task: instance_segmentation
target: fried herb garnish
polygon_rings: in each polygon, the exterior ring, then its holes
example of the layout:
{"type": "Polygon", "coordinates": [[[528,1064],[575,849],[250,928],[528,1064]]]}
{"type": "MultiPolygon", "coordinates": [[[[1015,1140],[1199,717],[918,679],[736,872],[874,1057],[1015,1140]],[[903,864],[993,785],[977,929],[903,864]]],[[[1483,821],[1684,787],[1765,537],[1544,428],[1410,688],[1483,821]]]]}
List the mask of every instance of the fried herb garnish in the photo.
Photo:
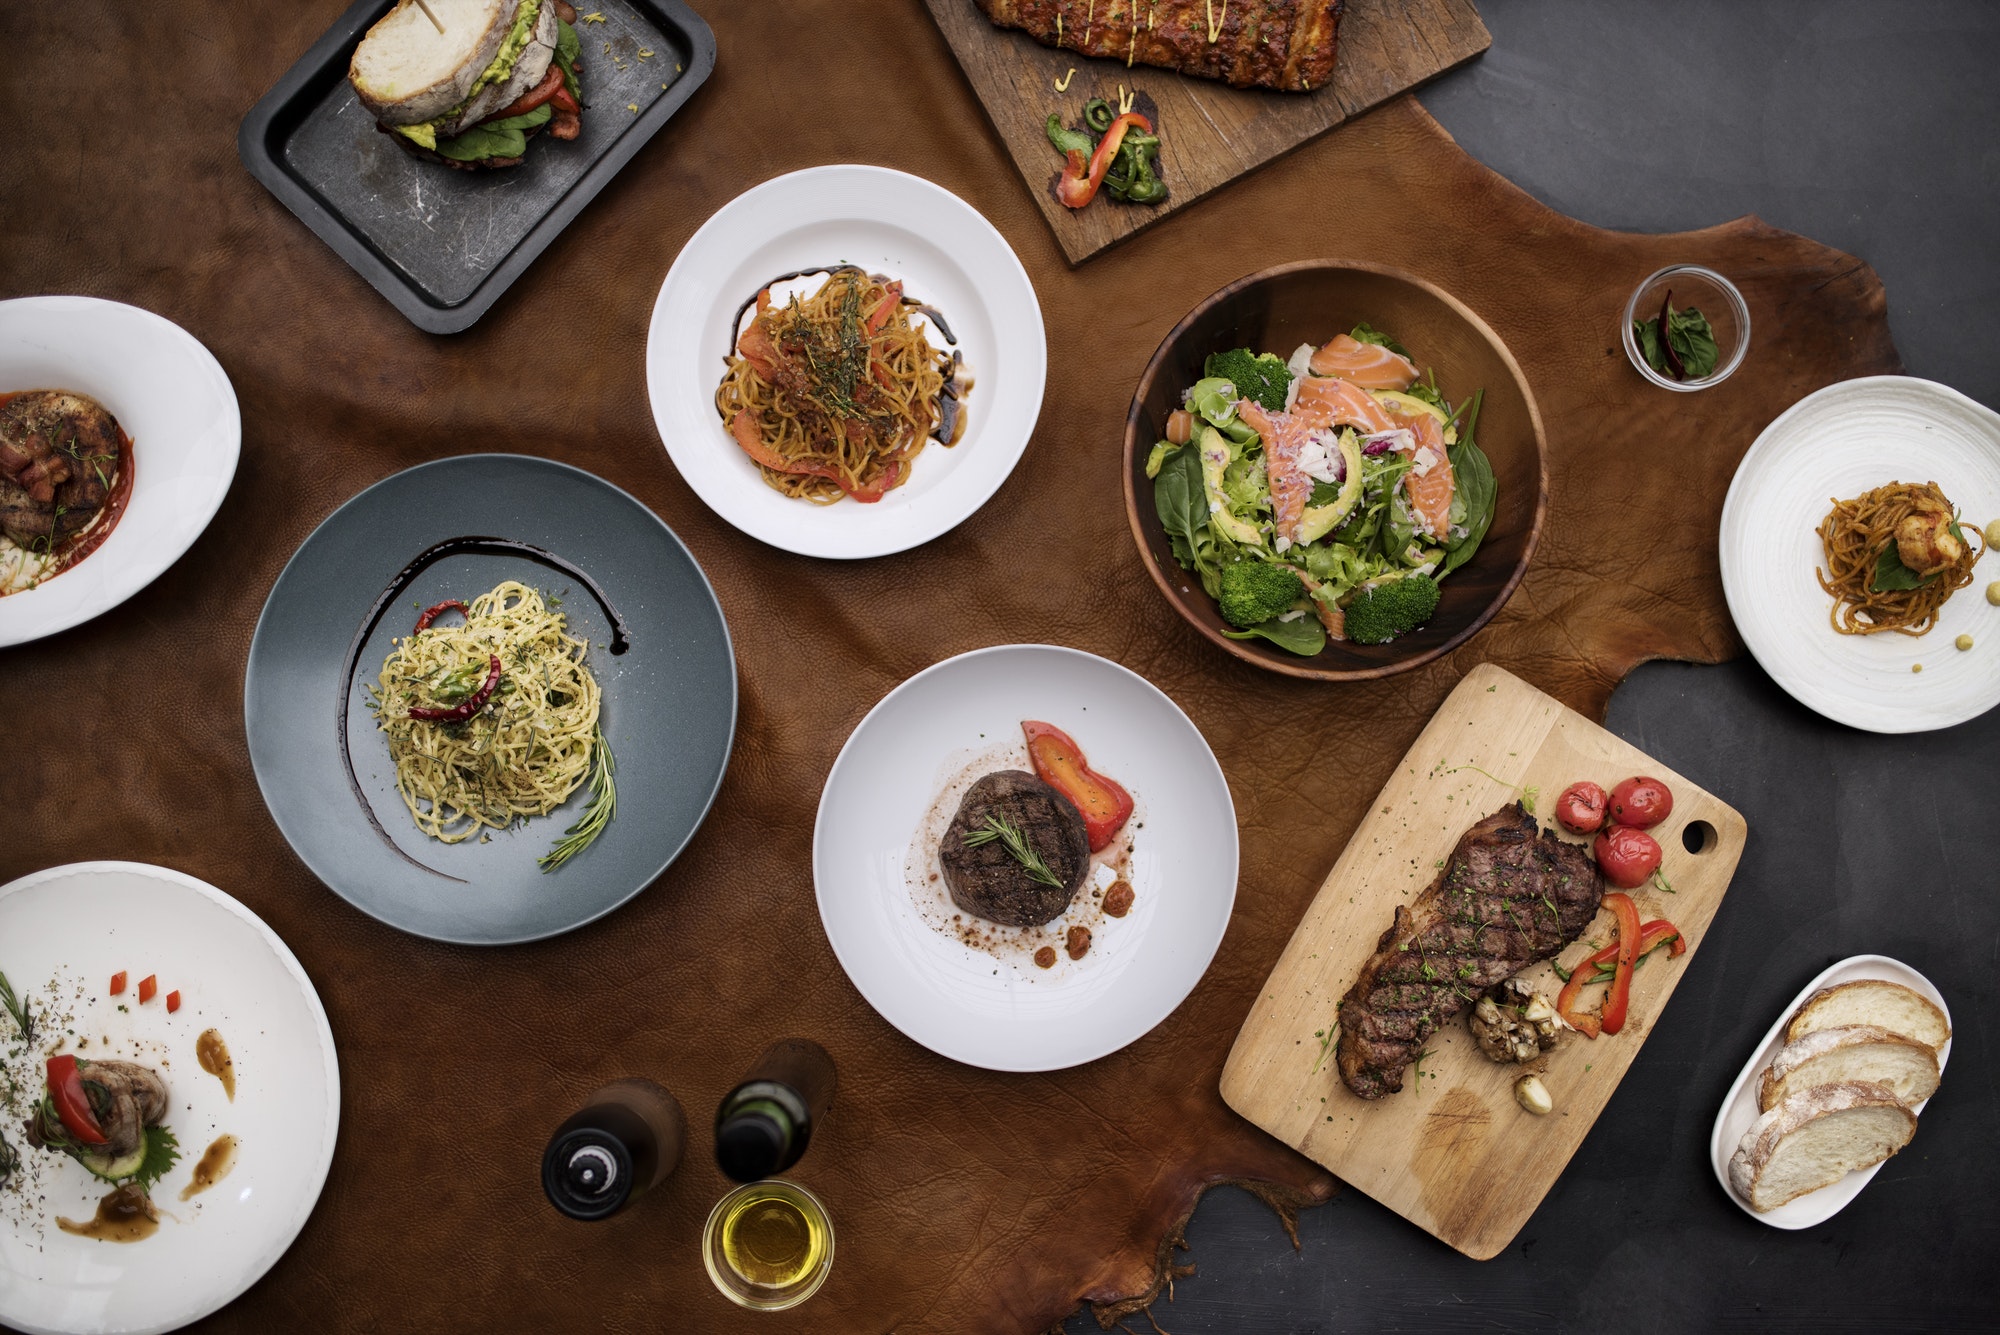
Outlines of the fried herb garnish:
{"type": "Polygon", "coordinates": [[[990,813],[981,825],[963,836],[966,847],[979,847],[997,840],[1001,841],[1006,850],[1024,869],[1033,881],[1059,888],[1064,884],[1052,871],[1038,852],[1030,845],[1022,832],[1003,817],[990,813]]]}
{"type": "Polygon", "coordinates": [[[795,293],[788,308],[788,326],[781,335],[780,345],[795,353],[805,369],[810,385],[809,397],[832,418],[862,420],[869,415],[856,398],[857,388],[868,371],[871,350],[861,311],[862,286],[858,271],[840,270],[830,280],[844,283],[837,319],[830,328],[816,326],[805,317],[795,293]]]}

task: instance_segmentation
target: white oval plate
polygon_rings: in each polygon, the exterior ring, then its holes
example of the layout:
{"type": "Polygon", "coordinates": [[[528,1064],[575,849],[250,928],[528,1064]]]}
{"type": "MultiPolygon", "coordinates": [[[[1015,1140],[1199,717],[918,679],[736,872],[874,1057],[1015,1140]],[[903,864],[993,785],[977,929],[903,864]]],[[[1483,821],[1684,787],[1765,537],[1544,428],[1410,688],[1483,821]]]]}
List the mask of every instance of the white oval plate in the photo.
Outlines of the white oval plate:
{"type": "MultiPolygon", "coordinates": [[[[332,1034],[313,986],[288,948],[248,908],[206,883],[164,868],[129,862],[89,862],[37,872],[0,888],[0,970],[38,1013],[54,979],[79,1034],[94,1039],[81,1056],[109,1053],[162,1067],[172,1098],[166,1125],[177,1137],[182,1158],[152,1192],[162,1217],[158,1233],[131,1245],[96,1241],[60,1232],[53,1218],[89,1219],[106,1188],[68,1158],[26,1147],[12,1125],[8,1136],[33,1168],[42,1202],[25,1201],[12,1186],[0,1190],[0,1323],[37,1335],[143,1335],[175,1329],[216,1311],[246,1290],[278,1260],[304,1226],[329,1172],[339,1116],[339,1074],[332,1034]],[[186,1203],[178,1199],[204,1149],[223,1132],[240,1140],[235,1166],[227,1177],[186,1203]],[[222,1032],[237,1070],[234,1102],[196,1061],[195,1040],[210,1026],[222,1032]],[[147,973],[159,976],[160,996],[141,1006],[136,985],[147,973]],[[110,977],[127,970],[131,986],[117,999],[105,995],[110,977]],[[178,988],[184,1000],[177,1014],[165,1013],[164,994],[178,988]]],[[[18,1033],[11,1020],[0,1019],[5,1053],[18,1033]]],[[[38,1034],[37,1054],[44,1058],[53,1045],[38,1034]]]]}
{"type": "MultiPolygon", "coordinates": [[[[1842,1210],[1872,1179],[1883,1164],[1852,1172],[1834,1183],[1766,1212],[1754,1211],[1736,1192],[1729,1179],[1729,1163],[1744,1135],[1759,1116],[1758,1089],[1762,1074],[1783,1046],[1783,1029],[1803,1004],[1819,989],[1866,979],[1888,980],[1910,988],[1934,1003],[1950,1022],[1950,1012],[1942,995],[1921,973],[1898,961],[1881,955],[1857,955],[1834,964],[1814,979],[1788,1004],[1754,1052],[1722,1103],[1711,1136],[1711,1164],[1726,1195],[1754,1219],[1779,1229],[1796,1230],[1815,1226],[1842,1210]]],[[[1953,1040],[1948,1038],[1938,1053],[1939,1069],[1944,1070],[1953,1040]]],[[[1927,1101],[1912,1105],[1912,1111],[1920,1114],[1927,1101]]]]}
{"type": "Polygon", "coordinates": [[[163,317],[130,305],[78,296],[43,296],[0,301],[0,393],[54,387],[85,393],[105,405],[133,441],[134,485],[126,512],[96,552],[36,588],[0,598],[0,647],[30,641],[73,627],[114,607],[148,585],[186,551],[214,517],[234,476],[242,433],[237,399],[221,365],[197,339],[163,317]]]}
{"type": "Polygon", "coordinates": [[[879,167],[835,164],[783,175],[753,188],[720,209],[695,233],[674,262],[655,301],[646,348],[648,392],[658,432],[675,465],[695,493],[726,521],[763,543],[808,556],[848,559],[887,555],[927,542],[965,521],[995,493],[1022,455],[1039,415],[1046,375],[1046,339],[1039,304],[1027,274],[1006,240],[982,215],[950,192],[917,177],[879,167]],[[938,309],[955,335],[975,384],[965,400],[965,436],[949,450],[932,441],[916,458],[909,481],[871,505],[845,499],[827,507],[783,496],[766,485],[720,421],[713,399],[737,334],[731,322],[742,303],[780,274],[844,262],[902,279],[908,295],[938,309]]]}
{"type": "Polygon", "coordinates": [[[1722,511],[1719,554],[1723,586],[1736,627],[1765,671],[1799,701],[1823,715],[1857,728],[1886,733],[1927,731],[1967,721],[2000,703],[2000,611],[1984,601],[1984,586],[2000,578],[2000,557],[1979,560],[1975,582],[1954,595],[1941,611],[1940,624],[1923,637],[1839,635],[1828,621],[1832,601],[1815,579],[1824,558],[1817,531],[1834,498],[1849,498],[1892,481],[1936,481],[1974,529],[2000,517],[2000,415],[1944,385],[1904,376],[1874,376],[1836,383],[1802,399],[1765,428],[1739,465],[1722,511]],[[1960,652],[1953,643],[1961,632],[1974,635],[1974,649],[1960,652]]]}
{"type": "Polygon", "coordinates": [[[1008,645],[970,652],[934,665],[901,683],[862,720],[836,758],[821,796],[814,836],[814,875],[820,915],[836,955],[855,986],[883,1017],[913,1040],[951,1059],[996,1071],[1051,1071],[1094,1060],[1134,1042],[1164,1020],[1198,983],[1219,945],[1233,907],[1238,865],[1237,822],[1226,779],[1204,738],[1175,703],[1146,680],[1113,662],[1076,650],[1044,645],[1008,645]],[[966,754],[1019,740],[1023,719],[1048,721],[1070,733],[1093,768],[1129,787],[1142,814],[1128,874],[1137,894],[1132,913],[1094,929],[1091,951],[1073,968],[1066,959],[1046,975],[1017,968],[932,930],[919,915],[904,874],[905,856],[947,778],[966,754]]]}

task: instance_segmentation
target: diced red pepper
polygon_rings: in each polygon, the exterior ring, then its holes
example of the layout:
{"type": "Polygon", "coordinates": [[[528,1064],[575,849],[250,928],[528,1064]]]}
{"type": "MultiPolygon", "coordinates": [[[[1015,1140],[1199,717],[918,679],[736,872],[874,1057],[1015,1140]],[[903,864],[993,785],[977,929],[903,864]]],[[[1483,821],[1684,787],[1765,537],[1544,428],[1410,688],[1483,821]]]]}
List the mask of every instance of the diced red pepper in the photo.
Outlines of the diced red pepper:
{"type": "Polygon", "coordinates": [[[149,1002],[157,992],[157,976],[149,974],[138,984],[138,999],[141,1004],[149,1002]]]}
{"type": "Polygon", "coordinates": [[[166,1009],[170,1014],[178,1011],[181,1005],[181,994],[179,990],[175,990],[168,993],[165,999],[166,1009]]]}
{"type": "Polygon", "coordinates": [[[122,994],[126,988],[128,975],[126,971],[120,971],[112,976],[108,990],[109,995],[116,996],[122,994]]]}
{"type": "Polygon", "coordinates": [[[1143,133],[1150,134],[1153,126],[1148,118],[1138,112],[1129,112],[1115,118],[1099,141],[1086,166],[1081,150],[1071,149],[1067,156],[1067,163],[1057,188],[1058,200],[1071,209],[1082,209],[1094,199],[1128,130],[1135,126],[1143,133]]]}
{"type": "Polygon", "coordinates": [[[46,1082],[51,1101],[63,1125],[78,1142],[91,1145],[103,1145],[109,1142],[97,1119],[83,1087],[77,1059],[72,1053],[48,1058],[46,1065],[46,1082]]]}
{"type": "Polygon", "coordinates": [[[1090,851],[1097,852],[1108,846],[1134,810],[1134,803],[1128,792],[1116,782],[1090,769],[1081,749],[1067,734],[1050,724],[1026,720],[1022,724],[1032,762],[1038,776],[1070,800],[1084,818],[1090,851]]]}

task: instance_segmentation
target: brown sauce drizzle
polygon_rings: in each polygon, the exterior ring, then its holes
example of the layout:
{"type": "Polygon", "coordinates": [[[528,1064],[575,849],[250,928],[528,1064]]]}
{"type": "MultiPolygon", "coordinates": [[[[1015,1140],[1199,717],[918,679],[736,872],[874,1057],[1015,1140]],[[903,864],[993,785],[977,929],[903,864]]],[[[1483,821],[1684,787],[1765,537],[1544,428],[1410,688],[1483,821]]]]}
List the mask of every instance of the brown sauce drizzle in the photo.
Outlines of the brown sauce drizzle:
{"type": "Polygon", "coordinates": [[[218,1029],[210,1028],[202,1033],[197,1041],[196,1050],[201,1068],[219,1079],[230,1101],[234,1100],[236,1084],[232,1058],[218,1029]]]}
{"type": "Polygon", "coordinates": [[[190,1181],[179,1194],[179,1199],[185,1201],[210,1188],[227,1176],[233,1168],[239,1141],[232,1134],[222,1134],[208,1147],[194,1167],[190,1181]]]}
{"type": "Polygon", "coordinates": [[[1128,881],[1121,879],[1113,883],[1104,896],[1102,903],[1103,912],[1107,915],[1116,918],[1122,918],[1131,910],[1135,897],[1135,890],[1128,881]]]}
{"type": "Polygon", "coordinates": [[[137,1242],[158,1231],[158,1215],[145,1189],[135,1182],[127,1182],[101,1198],[91,1221],[77,1222],[58,1215],[57,1224],[63,1232],[96,1240],[123,1243],[137,1242]]]}

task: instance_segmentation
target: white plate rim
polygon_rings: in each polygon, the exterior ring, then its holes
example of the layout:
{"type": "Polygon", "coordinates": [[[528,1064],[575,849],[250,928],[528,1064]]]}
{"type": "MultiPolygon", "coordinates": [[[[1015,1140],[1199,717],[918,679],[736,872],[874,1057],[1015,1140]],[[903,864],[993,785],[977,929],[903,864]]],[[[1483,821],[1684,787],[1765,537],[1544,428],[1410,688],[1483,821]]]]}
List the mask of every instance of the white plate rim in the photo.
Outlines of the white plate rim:
{"type": "MultiPolygon", "coordinates": [[[[25,601],[40,588],[0,599],[0,648],[27,643],[70,629],[111,610],[146,588],[184,555],[211,523],[231,487],[241,452],[241,407],[226,372],[206,345],[175,322],[145,308],[103,298],[69,295],[39,295],[0,300],[0,320],[17,311],[31,316],[37,310],[96,312],[95,318],[130,321],[179,346],[220,384],[227,421],[224,430],[199,442],[213,452],[207,456],[220,468],[213,488],[182,511],[186,517],[169,540],[124,565],[108,583],[78,599],[25,601]]],[[[53,591],[63,587],[52,580],[42,588],[53,591]]]]}
{"type": "Polygon", "coordinates": [[[1799,399],[1764,428],[1739,462],[1726,495],[1717,532],[1719,572],[1732,621],[1748,649],[1767,674],[1798,702],[1829,719],[1862,730],[1891,735],[1936,730],[1977,718],[2000,702],[2000,690],[1980,708],[1960,708],[1938,717],[1870,704],[1843,694],[1815,689],[1808,680],[1785,670],[1786,650],[1783,641],[1768,634],[1754,604],[1749,582],[1756,572],[1740,570],[1733,559],[1731,533],[1752,521],[1753,499],[1745,479],[1752,467],[1796,418],[1824,406],[1828,400],[1855,396],[1886,387],[1936,397],[1982,421],[2000,443],[2000,414],[1948,385],[1914,376],[1890,374],[1857,377],[1825,386],[1799,399]]]}
{"type": "MultiPolygon", "coordinates": [[[[1748,1216],[1776,1229],[1798,1230],[1816,1226],[1846,1207],[1864,1189],[1887,1160],[1848,1174],[1839,1181],[1797,1198],[1770,1212],[1756,1212],[1738,1194],[1729,1179],[1729,1164],[1738,1143],[1725,1143],[1725,1125],[1745,1101],[1755,1113],[1756,1093],[1752,1087],[1783,1045],[1782,1032],[1790,1020],[1812,995],[1837,978],[1842,982],[1877,980],[1907,985],[1938,1007],[1951,1028],[1950,1011],[1941,993],[1921,972],[1893,958],[1877,954],[1859,954],[1836,962],[1811,980],[1785,1008],[1754,1050],[1720,1106],[1710,1137],[1711,1166],[1726,1196],[1748,1216]]],[[[1948,1038],[1937,1053],[1940,1076],[1945,1068],[1953,1040],[1948,1038]]],[[[1911,1105],[1912,1112],[1920,1115],[1929,1099],[1911,1105]]]]}
{"type": "MultiPolygon", "coordinates": [[[[196,893],[252,927],[298,985],[315,1023],[329,1094],[324,1152],[313,1169],[313,1188],[284,1227],[274,1232],[265,1252],[249,1267],[238,1286],[190,1314],[174,1316],[161,1323],[119,1328],[117,1335],[160,1335],[202,1319],[227,1306],[263,1278],[294,1243],[316,1207],[330,1171],[338,1139],[341,1104],[340,1076],[336,1045],[321,999],[294,953],[258,915],[226,892],[193,876],[163,866],[124,860],[96,860],[59,865],[22,876],[0,887],[0,900],[56,880],[110,873],[126,874],[157,880],[196,893]]],[[[24,1335],[111,1335],[105,1327],[49,1327],[21,1324],[24,1335]]],[[[10,1323],[19,1319],[0,1313],[10,1323]]]]}
{"type": "MultiPolygon", "coordinates": [[[[816,166],[772,177],[735,197],[712,214],[683,245],[662,283],[649,319],[644,357],[648,397],[657,434],[683,480],[713,512],[744,534],[778,549],[823,559],[854,560],[894,554],[932,541],[972,517],[1008,480],[1034,434],[1046,389],[1047,338],[1038,295],[1016,251],[991,221],[959,196],[920,176],[876,165],[851,163],[816,166]],[[811,190],[848,175],[874,182],[885,191],[906,191],[956,215],[973,239],[991,247],[979,286],[990,293],[1007,287],[1011,300],[1025,299],[1023,313],[1027,318],[1019,347],[1009,351],[1024,358],[1020,382],[1005,386],[1009,400],[1027,404],[1020,431],[980,441],[980,448],[996,458],[989,479],[954,506],[894,530],[884,527],[855,529],[835,540],[820,539],[803,530],[774,531],[757,523],[731,489],[706,484],[694,452],[716,447],[720,427],[703,415],[700,435],[683,431],[682,407],[672,382],[676,371],[663,352],[675,320],[677,294],[692,282],[691,272],[721,262],[712,256],[771,239],[770,224],[757,222],[775,196],[811,190]]],[[[786,232],[819,220],[794,212],[786,218],[786,232]]],[[[895,491],[868,509],[879,514],[895,497],[895,491]]],[[[714,388],[711,383],[701,398],[705,405],[714,388]]],[[[856,508],[844,500],[831,509],[856,508]]]]}
{"type": "Polygon", "coordinates": [[[941,660],[898,682],[853,728],[828,772],[815,813],[812,854],[815,899],[823,929],[846,977],[875,1012],[912,1042],[949,1059],[973,1067],[1011,1073],[1035,1073],[1074,1068],[1116,1053],[1153,1031],[1181,1005],[1206,976],[1232,921],[1241,874],[1240,835],[1233,797],[1225,774],[1205,736],[1175,701],[1147,678],[1120,663],[1083,650],[1045,643],[1011,643],[975,649],[941,660]],[[826,897],[824,818],[827,801],[855,745],[872,720],[892,707],[898,697],[921,681],[971,659],[1010,654],[1025,651],[1050,653],[1083,659],[1115,670],[1161,701],[1179,717],[1202,746],[1217,785],[1227,803],[1229,902],[1212,939],[1203,950],[1198,943],[1193,954],[1199,957],[1185,988],[1143,1027],[1082,1054],[1051,1062],[996,1062],[965,1049],[949,1050],[911,1032],[885,1003],[887,999],[857,978],[846,957],[856,946],[850,941],[845,950],[829,915],[826,897]]]}

